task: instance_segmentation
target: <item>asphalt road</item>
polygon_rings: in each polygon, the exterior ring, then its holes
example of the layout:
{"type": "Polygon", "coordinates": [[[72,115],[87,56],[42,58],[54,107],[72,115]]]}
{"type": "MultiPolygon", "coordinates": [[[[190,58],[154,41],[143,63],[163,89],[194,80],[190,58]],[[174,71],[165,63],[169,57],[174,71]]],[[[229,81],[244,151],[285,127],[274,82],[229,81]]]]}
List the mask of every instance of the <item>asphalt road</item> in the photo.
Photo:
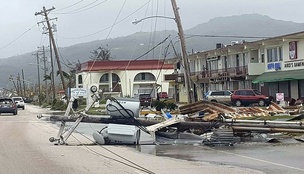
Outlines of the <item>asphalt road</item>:
{"type": "Polygon", "coordinates": [[[33,124],[33,119],[30,118],[35,116],[26,110],[19,109],[17,116],[10,114],[2,113],[0,117],[0,167],[0,173],[14,174],[17,173],[41,174],[44,173],[69,173],[69,172],[56,163],[53,159],[46,156],[34,145],[29,142],[28,140],[31,135],[27,134],[27,129],[29,124],[33,124]]]}
{"type": "Polygon", "coordinates": [[[283,139],[278,143],[254,142],[249,142],[236,144],[233,146],[216,146],[212,147],[201,145],[175,145],[171,146],[165,145],[141,145],[137,150],[147,153],[153,154],[157,156],[163,156],[192,161],[208,162],[209,163],[223,166],[227,165],[248,168],[270,174],[304,174],[304,143],[288,138],[289,139],[283,139]]]}
{"type": "Polygon", "coordinates": [[[47,121],[37,119],[37,114],[46,112],[46,109],[31,105],[27,105],[25,110],[18,109],[18,115],[4,114],[0,114],[0,174],[40,174],[44,173],[53,174],[84,174],[82,173],[103,174],[142,174],[146,173],[153,174],[165,174],[169,173],[182,174],[189,173],[193,174],[210,173],[217,173],[230,174],[237,173],[258,174],[262,173],[245,167],[225,166],[213,165],[208,163],[191,161],[192,160],[179,160],[171,158],[164,158],[137,152],[133,148],[129,148],[121,146],[92,146],[92,142],[77,133],[73,133],[69,140],[67,145],[55,145],[47,140],[52,136],[56,136],[58,132],[58,126],[47,121]]]}

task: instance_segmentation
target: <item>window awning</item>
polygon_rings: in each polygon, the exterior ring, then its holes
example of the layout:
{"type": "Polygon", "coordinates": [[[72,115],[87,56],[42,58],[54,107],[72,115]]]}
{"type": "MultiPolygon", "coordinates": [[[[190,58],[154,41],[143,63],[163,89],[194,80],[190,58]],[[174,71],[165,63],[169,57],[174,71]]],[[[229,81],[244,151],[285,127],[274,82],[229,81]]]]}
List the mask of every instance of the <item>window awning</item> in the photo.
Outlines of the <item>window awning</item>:
{"type": "Polygon", "coordinates": [[[294,70],[284,71],[266,72],[259,76],[251,82],[253,83],[257,83],[272,82],[286,81],[293,80],[297,80],[304,79],[304,69],[299,69],[301,70],[294,70]]]}

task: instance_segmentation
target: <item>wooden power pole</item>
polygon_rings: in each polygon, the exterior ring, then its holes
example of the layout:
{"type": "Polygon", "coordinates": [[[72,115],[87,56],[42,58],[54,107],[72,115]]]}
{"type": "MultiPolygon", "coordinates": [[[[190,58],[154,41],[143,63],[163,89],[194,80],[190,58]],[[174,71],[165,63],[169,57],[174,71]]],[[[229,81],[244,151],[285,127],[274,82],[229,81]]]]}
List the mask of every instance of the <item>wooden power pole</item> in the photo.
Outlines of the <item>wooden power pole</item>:
{"type": "Polygon", "coordinates": [[[182,60],[184,68],[184,77],[185,85],[187,93],[188,99],[188,103],[193,103],[194,101],[194,94],[193,85],[190,78],[190,68],[186,50],[186,45],[185,41],[184,34],[179,14],[177,5],[175,0],[171,0],[171,2],[173,9],[175,17],[175,21],[177,25],[178,30],[178,34],[180,39],[182,54],[182,60]]]}
{"type": "Polygon", "coordinates": [[[51,9],[46,9],[44,6],[43,9],[41,12],[36,12],[35,15],[43,15],[45,17],[45,21],[47,24],[49,32],[49,34],[52,44],[54,50],[55,56],[56,59],[59,72],[62,84],[62,87],[65,92],[66,97],[68,97],[67,93],[67,89],[66,86],[62,69],[57,48],[53,34],[53,32],[52,28],[50,24],[50,21],[48,17],[48,13],[56,8],[52,7],[51,9]]]}

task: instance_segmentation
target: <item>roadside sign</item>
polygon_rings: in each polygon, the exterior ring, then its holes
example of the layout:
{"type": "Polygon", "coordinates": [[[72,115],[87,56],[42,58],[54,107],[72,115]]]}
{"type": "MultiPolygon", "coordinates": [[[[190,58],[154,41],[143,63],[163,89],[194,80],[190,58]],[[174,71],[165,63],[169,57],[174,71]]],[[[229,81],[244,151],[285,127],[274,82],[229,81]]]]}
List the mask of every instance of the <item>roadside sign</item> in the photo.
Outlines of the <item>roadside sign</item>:
{"type": "Polygon", "coordinates": [[[284,93],[276,93],[276,101],[284,101],[284,93]]]}
{"type": "Polygon", "coordinates": [[[83,88],[71,88],[70,92],[71,90],[71,97],[77,97],[81,96],[85,98],[87,97],[87,89],[83,88]]]}

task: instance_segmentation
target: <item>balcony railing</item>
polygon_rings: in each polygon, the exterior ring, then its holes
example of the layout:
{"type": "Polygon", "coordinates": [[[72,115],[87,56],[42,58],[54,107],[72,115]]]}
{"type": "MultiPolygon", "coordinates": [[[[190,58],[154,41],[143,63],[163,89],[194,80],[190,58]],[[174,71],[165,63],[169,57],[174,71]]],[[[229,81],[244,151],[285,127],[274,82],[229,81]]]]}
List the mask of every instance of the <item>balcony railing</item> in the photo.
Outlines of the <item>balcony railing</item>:
{"type": "Polygon", "coordinates": [[[240,66],[242,67],[237,67],[224,69],[210,70],[206,70],[198,72],[199,73],[202,75],[202,78],[209,78],[223,76],[245,76],[247,75],[248,67],[246,66],[240,66]]]}
{"type": "MultiPolygon", "coordinates": [[[[246,77],[248,74],[248,66],[239,66],[241,67],[236,67],[224,69],[211,70],[207,70],[195,72],[191,72],[191,77],[192,79],[196,79],[205,83],[218,81],[225,81],[229,79],[227,78],[235,78],[237,79],[241,77],[246,77]]],[[[173,80],[178,83],[183,83],[184,81],[184,74],[180,73],[181,74],[175,74],[165,75],[165,80],[168,81],[173,81],[173,80]]]]}

